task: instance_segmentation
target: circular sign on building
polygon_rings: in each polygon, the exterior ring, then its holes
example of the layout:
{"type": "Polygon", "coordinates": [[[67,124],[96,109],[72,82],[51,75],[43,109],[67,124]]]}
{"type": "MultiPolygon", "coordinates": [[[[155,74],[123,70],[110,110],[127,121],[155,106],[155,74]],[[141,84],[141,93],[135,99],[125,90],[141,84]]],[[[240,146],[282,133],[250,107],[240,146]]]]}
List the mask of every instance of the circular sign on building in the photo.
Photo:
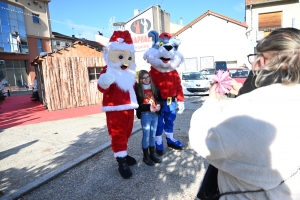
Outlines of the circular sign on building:
{"type": "Polygon", "coordinates": [[[144,18],[139,18],[141,19],[138,19],[131,23],[131,24],[130,28],[133,33],[138,34],[143,34],[148,33],[151,27],[151,23],[148,19],[144,18]]]}

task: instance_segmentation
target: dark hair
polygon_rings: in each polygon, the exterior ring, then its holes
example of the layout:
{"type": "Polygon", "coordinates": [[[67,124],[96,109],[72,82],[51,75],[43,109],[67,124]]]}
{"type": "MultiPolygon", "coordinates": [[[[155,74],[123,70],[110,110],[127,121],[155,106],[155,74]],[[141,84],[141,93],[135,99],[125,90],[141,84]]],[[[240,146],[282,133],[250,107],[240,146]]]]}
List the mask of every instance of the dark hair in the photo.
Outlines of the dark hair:
{"type": "Polygon", "coordinates": [[[156,88],[153,83],[151,79],[151,77],[148,71],[144,70],[140,70],[138,76],[138,80],[137,91],[136,91],[139,96],[144,96],[144,91],[143,84],[142,80],[144,75],[147,74],[149,75],[150,79],[151,88],[153,95],[155,95],[157,91],[156,92],[156,88]]]}

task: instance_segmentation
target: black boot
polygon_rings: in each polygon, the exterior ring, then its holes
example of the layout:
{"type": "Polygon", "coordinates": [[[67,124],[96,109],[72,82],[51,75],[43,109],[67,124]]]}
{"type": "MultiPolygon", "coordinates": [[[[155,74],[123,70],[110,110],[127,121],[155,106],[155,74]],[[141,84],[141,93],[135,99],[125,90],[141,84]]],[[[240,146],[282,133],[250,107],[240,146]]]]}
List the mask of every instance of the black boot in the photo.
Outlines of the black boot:
{"type": "Polygon", "coordinates": [[[126,161],[126,157],[118,157],[116,158],[118,163],[119,167],[118,169],[121,176],[125,179],[129,179],[132,175],[132,173],[126,161]]]}
{"type": "Polygon", "coordinates": [[[150,155],[151,156],[149,156],[152,161],[156,163],[160,163],[163,161],[158,157],[156,156],[154,152],[155,152],[155,147],[153,146],[154,147],[149,147],[150,155]]]}
{"type": "Polygon", "coordinates": [[[135,158],[132,157],[128,155],[126,157],[126,161],[129,166],[135,165],[137,163],[135,159],[135,158]]]}
{"type": "Polygon", "coordinates": [[[144,153],[143,162],[145,162],[146,165],[153,166],[155,163],[150,159],[148,151],[148,148],[144,149],[143,150],[143,155],[144,153]]]}

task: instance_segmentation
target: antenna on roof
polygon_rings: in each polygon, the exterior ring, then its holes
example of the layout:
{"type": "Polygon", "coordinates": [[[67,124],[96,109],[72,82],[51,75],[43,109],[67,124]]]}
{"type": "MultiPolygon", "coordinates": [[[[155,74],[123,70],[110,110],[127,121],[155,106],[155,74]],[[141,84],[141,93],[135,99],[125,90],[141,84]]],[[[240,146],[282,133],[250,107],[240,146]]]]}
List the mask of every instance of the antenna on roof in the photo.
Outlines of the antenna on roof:
{"type": "Polygon", "coordinates": [[[114,30],[114,25],[113,25],[115,21],[115,16],[114,16],[112,17],[111,17],[108,24],[109,28],[109,31],[112,33],[114,30]]]}

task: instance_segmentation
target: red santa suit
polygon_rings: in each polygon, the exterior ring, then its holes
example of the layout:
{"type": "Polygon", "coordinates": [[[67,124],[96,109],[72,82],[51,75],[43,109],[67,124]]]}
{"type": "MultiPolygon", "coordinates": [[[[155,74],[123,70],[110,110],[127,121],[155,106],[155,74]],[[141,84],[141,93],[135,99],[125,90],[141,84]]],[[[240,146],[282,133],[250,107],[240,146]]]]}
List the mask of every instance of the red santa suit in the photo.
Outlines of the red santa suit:
{"type": "Polygon", "coordinates": [[[112,148],[115,157],[123,157],[127,156],[127,144],[132,131],[134,118],[134,109],[138,107],[138,105],[134,89],[136,72],[136,66],[134,62],[134,47],[129,31],[115,31],[110,40],[103,53],[107,66],[104,67],[99,76],[98,83],[98,90],[103,93],[102,111],[106,112],[108,133],[112,139],[112,148]]]}
{"type": "Polygon", "coordinates": [[[98,81],[98,90],[103,93],[102,111],[106,112],[106,119],[108,132],[111,138],[111,144],[114,155],[118,163],[118,169],[120,174],[125,180],[133,176],[129,166],[135,165],[137,163],[135,159],[127,154],[127,150],[128,140],[131,135],[134,119],[134,109],[138,108],[138,105],[134,88],[136,82],[135,77],[136,77],[135,52],[133,42],[129,31],[125,30],[126,31],[114,31],[114,32],[109,42],[103,50],[103,55],[107,65],[100,73],[98,81]]]}
{"type": "MultiPolygon", "coordinates": [[[[112,149],[114,153],[127,151],[128,140],[131,135],[132,130],[133,126],[134,116],[134,109],[138,107],[138,102],[137,104],[136,96],[134,90],[134,83],[131,88],[127,91],[122,90],[117,84],[117,81],[105,89],[101,88],[98,84],[98,90],[103,93],[102,111],[106,112],[107,127],[109,134],[112,139],[112,149]]],[[[107,70],[107,66],[105,66],[99,75],[105,74],[107,70]]]]}

